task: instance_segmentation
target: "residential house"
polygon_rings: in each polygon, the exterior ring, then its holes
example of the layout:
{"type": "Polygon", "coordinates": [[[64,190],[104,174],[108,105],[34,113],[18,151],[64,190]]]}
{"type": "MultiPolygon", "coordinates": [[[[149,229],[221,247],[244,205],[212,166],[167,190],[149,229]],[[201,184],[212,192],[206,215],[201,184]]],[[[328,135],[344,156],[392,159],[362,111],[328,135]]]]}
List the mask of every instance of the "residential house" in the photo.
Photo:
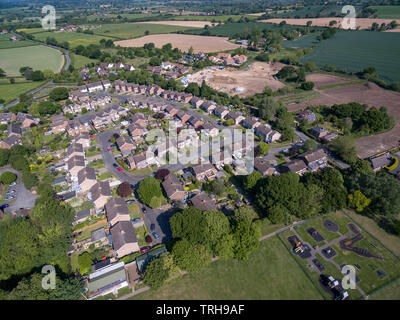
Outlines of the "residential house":
{"type": "Polygon", "coordinates": [[[229,112],[229,109],[227,107],[223,106],[218,106],[214,109],[213,114],[222,119],[224,119],[229,112]]]}
{"type": "Polygon", "coordinates": [[[101,82],[105,90],[109,89],[111,86],[111,84],[109,80],[102,80],[101,82]]]}
{"type": "Polygon", "coordinates": [[[204,164],[200,164],[192,166],[191,169],[196,179],[202,182],[209,181],[215,179],[217,171],[215,167],[210,163],[206,163],[204,164]]]}
{"type": "Polygon", "coordinates": [[[315,126],[309,130],[310,134],[317,138],[322,138],[328,134],[329,132],[325,129],[319,126],[315,126]]]}
{"type": "Polygon", "coordinates": [[[263,137],[266,142],[269,143],[274,142],[280,139],[281,138],[281,134],[277,131],[276,130],[272,130],[270,126],[268,125],[260,125],[256,127],[254,132],[257,136],[262,137],[263,137]]]}
{"type": "Polygon", "coordinates": [[[212,112],[216,107],[216,106],[215,102],[211,101],[206,101],[199,107],[203,110],[209,113],[213,113],[212,112]]]}
{"type": "Polygon", "coordinates": [[[122,198],[111,198],[105,205],[105,209],[108,222],[111,226],[115,225],[117,222],[126,221],[130,222],[130,214],[127,206],[124,199],[122,198]]]}
{"type": "Polygon", "coordinates": [[[296,159],[288,163],[283,164],[282,167],[282,172],[293,172],[299,174],[300,176],[307,172],[307,166],[305,162],[303,160],[299,159],[296,159]]]}
{"type": "Polygon", "coordinates": [[[65,131],[68,125],[68,121],[66,117],[62,114],[57,114],[59,115],[55,115],[50,118],[51,122],[50,126],[51,128],[51,133],[56,134],[65,131]]]}
{"type": "Polygon", "coordinates": [[[191,117],[190,115],[186,113],[182,110],[179,110],[176,115],[176,117],[180,120],[183,125],[184,125],[188,122],[191,117]]]}
{"type": "Polygon", "coordinates": [[[237,125],[245,118],[241,113],[232,111],[229,111],[225,118],[226,119],[230,119],[234,120],[235,124],[237,125]]]}
{"type": "Polygon", "coordinates": [[[73,178],[77,177],[79,171],[85,168],[85,161],[83,156],[74,156],[70,158],[69,159],[66,163],[66,169],[70,174],[73,178]]]}
{"type": "Polygon", "coordinates": [[[131,117],[131,122],[136,125],[138,125],[144,128],[147,124],[147,120],[144,115],[143,113],[138,113],[140,112],[133,114],[131,117]]]}
{"type": "Polygon", "coordinates": [[[20,123],[22,128],[28,128],[32,126],[30,125],[36,124],[39,122],[38,119],[33,118],[30,114],[29,114],[18,112],[17,116],[16,117],[16,121],[20,123]]]}
{"type": "Polygon", "coordinates": [[[261,124],[261,123],[258,118],[254,117],[247,117],[242,120],[241,125],[245,128],[249,129],[253,129],[253,130],[261,124]]]}
{"type": "Polygon", "coordinates": [[[169,199],[173,201],[181,201],[185,199],[186,195],[183,184],[180,181],[176,176],[175,174],[170,174],[166,177],[165,177],[163,182],[162,183],[163,188],[168,198],[169,199]]]}
{"type": "Polygon", "coordinates": [[[16,145],[22,145],[22,140],[21,136],[16,135],[12,135],[8,137],[0,142],[0,148],[5,149],[9,149],[12,147],[16,145]]]}
{"type": "Polygon", "coordinates": [[[140,249],[136,235],[133,225],[131,221],[118,221],[110,230],[110,234],[111,232],[113,246],[116,258],[121,258],[129,254],[140,251],[140,249]]]}
{"type": "Polygon", "coordinates": [[[128,283],[124,265],[124,262],[120,262],[115,264],[112,264],[100,270],[90,274],[87,286],[88,290],[89,297],[92,299],[98,297],[103,296],[128,286],[128,283]]]}
{"type": "Polygon", "coordinates": [[[301,111],[296,117],[296,118],[298,121],[305,120],[310,123],[314,122],[318,119],[317,118],[315,114],[315,113],[310,110],[303,110],[305,111],[301,111]]]}
{"type": "Polygon", "coordinates": [[[147,167],[153,163],[154,163],[154,156],[155,155],[150,152],[144,151],[140,153],[129,157],[128,156],[128,161],[131,169],[142,169],[147,167]]]}
{"type": "Polygon", "coordinates": [[[86,132],[82,132],[74,137],[74,141],[73,139],[74,144],[81,144],[84,150],[90,147],[90,141],[89,134],[86,132]]]}
{"type": "Polygon", "coordinates": [[[308,167],[312,169],[312,171],[315,171],[326,166],[327,166],[328,157],[325,151],[321,148],[313,150],[311,150],[306,152],[301,155],[300,154],[300,158],[308,165],[308,167]]]}
{"type": "Polygon", "coordinates": [[[120,136],[120,137],[116,139],[116,144],[118,148],[121,152],[123,156],[125,156],[132,152],[135,148],[135,146],[130,137],[126,136],[120,136]]]}
{"type": "Polygon", "coordinates": [[[88,194],[88,198],[94,203],[96,210],[98,210],[103,209],[109,198],[112,197],[112,194],[109,183],[106,181],[99,181],[91,187],[88,194]]]}
{"type": "Polygon", "coordinates": [[[88,92],[88,90],[86,86],[87,85],[81,85],[83,86],[78,86],[77,89],[78,91],[83,92],[88,92]]]}
{"type": "Polygon", "coordinates": [[[97,183],[95,169],[90,167],[85,167],[79,171],[77,175],[78,179],[78,182],[81,192],[85,192],[89,191],[91,187],[92,187],[97,183]]]}
{"type": "Polygon", "coordinates": [[[338,134],[336,133],[329,133],[327,134],[321,138],[322,141],[326,143],[330,142],[338,137],[338,134]]]}
{"type": "Polygon", "coordinates": [[[373,158],[368,159],[370,160],[374,172],[376,172],[382,169],[390,164],[390,158],[389,160],[386,154],[373,158]]]}
{"type": "Polygon", "coordinates": [[[203,125],[203,121],[202,121],[198,118],[194,116],[193,116],[189,118],[188,122],[194,129],[198,129],[203,125]]]}
{"type": "Polygon", "coordinates": [[[268,176],[273,175],[276,173],[276,170],[274,166],[273,166],[264,158],[262,158],[258,157],[254,159],[254,168],[258,171],[264,176],[268,176]]]}
{"type": "Polygon", "coordinates": [[[199,108],[203,103],[205,101],[200,98],[198,97],[193,97],[190,102],[190,104],[196,108],[199,108]]]}
{"type": "Polygon", "coordinates": [[[173,105],[170,105],[166,107],[165,111],[169,113],[171,117],[172,116],[173,117],[178,113],[179,109],[173,105]]]}
{"type": "Polygon", "coordinates": [[[131,136],[133,140],[136,140],[144,136],[145,132],[145,130],[141,126],[134,124],[130,124],[128,127],[128,131],[131,136]]]}
{"type": "Polygon", "coordinates": [[[75,216],[73,224],[74,225],[81,223],[87,220],[91,217],[91,214],[90,209],[86,209],[88,210],[82,210],[78,212],[75,213],[75,216]]]}
{"type": "Polygon", "coordinates": [[[16,120],[16,117],[14,113],[9,113],[5,112],[7,113],[0,113],[0,124],[8,124],[8,123],[16,120]]]}
{"type": "Polygon", "coordinates": [[[74,91],[70,93],[69,94],[69,98],[70,100],[75,102],[78,101],[89,101],[89,96],[88,92],[74,91]]]}
{"type": "Polygon", "coordinates": [[[20,137],[22,137],[22,130],[20,126],[16,124],[12,123],[11,122],[8,126],[7,131],[7,137],[9,137],[13,135],[20,137]]]}
{"type": "Polygon", "coordinates": [[[214,153],[210,156],[210,159],[211,163],[215,165],[215,167],[221,170],[223,169],[224,165],[232,164],[233,162],[232,154],[222,151],[218,151],[214,153]]]}
{"type": "Polygon", "coordinates": [[[211,199],[205,192],[202,192],[196,195],[192,198],[190,200],[193,206],[203,211],[213,210],[217,209],[217,204],[216,206],[215,200],[211,199]]]}
{"type": "Polygon", "coordinates": [[[93,83],[87,85],[88,91],[91,93],[98,91],[102,91],[104,89],[101,81],[93,83]]]}
{"type": "Polygon", "coordinates": [[[218,135],[219,133],[219,129],[211,123],[210,122],[206,122],[201,125],[202,134],[208,135],[212,137],[214,137],[218,135]],[[206,131],[203,131],[204,130],[206,131]]]}
{"type": "Polygon", "coordinates": [[[72,143],[67,149],[67,159],[69,159],[72,157],[76,156],[80,156],[84,157],[85,155],[82,144],[76,143],[72,143]]]}

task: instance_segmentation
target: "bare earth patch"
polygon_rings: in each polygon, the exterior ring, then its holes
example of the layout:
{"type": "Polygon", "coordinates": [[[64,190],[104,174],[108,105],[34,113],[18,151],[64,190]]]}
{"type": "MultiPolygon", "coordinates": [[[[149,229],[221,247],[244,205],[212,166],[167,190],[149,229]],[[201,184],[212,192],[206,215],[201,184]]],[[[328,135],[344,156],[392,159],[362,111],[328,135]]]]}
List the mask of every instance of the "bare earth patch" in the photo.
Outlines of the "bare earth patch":
{"type": "Polygon", "coordinates": [[[291,104],[287,105],[288,111],[295,111],[302,110],[309,106],[327,105],[340,104],[352,102],[356,102],[377,107],[385,106],[389,114],[393,116],[397,119],[397,123],[393,129],[383,133],[371,136],[362,137],[357,140],[357,145],[358,155],[362,158],[366,158],[395,147],[399,146],[400,136],[400,93],[383,89],[371,82],[366,84],[353,85],[323,90],[316,90],[319,94],[317,97],[309,101],[296,104],[291,104]]]}
{"type": "Polygon", "coordinates": [[[197,82],[200,86],[203,80],[207,83],[206,84],[217,90],[233,95],[237,95],[240,97],[246,97],[254,94],[263,92],[266,86],[270,87],[274,91],[285,86],[282,82],[273,78],[274,75],[285,65],[277,62],[275,63],[255,62],[245,69],[239,70],[232,68],[226,68],[222,70],[215,66],[204,69],[188,77],[189,82],[197,82]]]}
{"type": "Polygon", "coordinates": [[[349,82],[353,81],[352,80],[347,78],[340,77],[332,75],[315,73],[316,74],[311,74],[306,77],[308,82],[309,81],[314,82],[316,88],[319,89],[317,88],[333,85],[349,82]]]}
{"type": "MultiPolygon", "coordinates": [[[[336,27],[341,27],[341,23],[344,18],[332,17],[326,18],[320,18],[298,19],[273,19],[261,20],[258,22],[276,23],[278,24],[283,21],[286,21],[287,24],[294,25],[300,25],[305,26],[308,21],[312,21],[312,26],[329,26],[330,21],[337,21],[336,27]]],[[[360,29],[365,29],[370,28],[374,21],[380,25],[383,23],[388,24],[394,19],[380,19],[360,18],[356,18],[356,27],[360,26],[360,29]]],[[[398,30],[400,29],[395,29],[398,30]]]]}
{"type": "Polygon", "coordinates": [[[213,52],[237,49],[241,46],[228,42],[228,37],[199,36],[193,35],[176,34],[170,33],[172,34],[164,34],[150,35],[138,38],[126,40],[116,41],[114,45],[119,45],[123,47],[141,47],[147,43],[154,43],[156,47],[160,48],[167,43],[171,43],[172,47],[176,47],[184,51],[188,51],[190,47],[193,47],[194,52],[213,52]]]}
{"type": "Polygon", "coordinates": [[[200,28],[204,28],[205,25],[212,26],[212,23],[209,21],[148,21],[146,22],[140,22],[140,24],[158,24],[162,25],[179,26],[187,27],[200,28]]]}

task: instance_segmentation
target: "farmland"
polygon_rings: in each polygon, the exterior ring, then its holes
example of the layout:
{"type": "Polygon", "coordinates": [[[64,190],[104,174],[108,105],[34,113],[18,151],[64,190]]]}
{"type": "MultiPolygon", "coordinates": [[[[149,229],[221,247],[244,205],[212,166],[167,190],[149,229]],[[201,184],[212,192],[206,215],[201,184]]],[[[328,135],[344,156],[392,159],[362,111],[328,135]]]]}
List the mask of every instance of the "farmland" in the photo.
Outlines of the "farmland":
{"type": "Polygon", "coordinates": [[[178,26],[194,28],[204,28],[205,25],[211,26],[213,24],[209,21],[175,21],[172,20],[168,21],[159,21],[141,22],[144,24],[152,24],[161,25],[178,26]]]}
{"type": "Polygon", "coordinates": [[[93,59],[87,58],[87,57],[75,54],[71,52],[70,51],[71,62],[74,67],[74,68],[79,69],[83,68],[86,64],[99,62],[97,61],[99,60],[93,59]]]}
{"type": "Polygon", "coordinates": [[[376,68],[378,76],[385,81],[390,82],[400,81],[400,65],[398,57],[400,56],[400,34],[362,31],[344,31],[338,33],[332,38],[322,41],[315,50],[301,59],[302,62],[307,61],[314,61],[318,66],[322,67],[327,64],[331,64],[335,66],[339,69],[343,69],[354,72],[373,65],[376,68]]]}
{"type": "Polygon", "coordinates": [[[0,99],[4,99],[6,104],[18,98],[20,94],[26,93],[42,85],[45,82],[26,82],[26,83],[4,84],[0,84],[0,99]]]}
{"type": "Polygon", "coordinates": [[[48,69],[57,72],[61,69],[64,59],[60,51],[55,49],[40,45],[28,47],[4,49],[0,50],[0,67],[6,72],[7,76],[20,76],[19,69],[24,66],[28,66],[36,70],[43,70],[48,69]]]}
{"type": "Polygon", "coordinates": [[[205,16],[185,15],[178,15],[180,16],[175,16],[170,18],[170,20],[183,20],[190,21],[205,20],[213,22],[226,22],[230,17],[233,21],[237,21],[241,19],[242,16],[246,17],[251,20],[255,20],[257,18],[256,16],[248,15],[235,15],[205,16]]]}
{"type": "Polygon", "coordinates": [[[137,37],[144,36],[147,31],[150,34],[161,34],[187,30],[189,27],[175,26],[171,26],[154,24],[140,23],[124,23],[120,24],[111,24],[103,25],[93,31],[95,34],[101,36],[107,36],[122,39],[136,38],[137,37]]]}
{"type": "Polygon", "coordinates": [[[9,34],[1,34],[0,37],[0,49],[5,49],[9,48],[22,47],[30,46],[34,45],[34,43],[27,41],[22,41],[24,40],[19,41],[15,41],[15,42],[10,40],[11,35],[9,34]]]}
{"type": "Polygon", "coordinates": [[[400,6],[372,6],[369,8],[376,9],[377,9],[377,18],[388,19],[400,19],[400,6]]]}
{"type": "Polygon", "coordinates": [[[59,42],[67,41],[71,48],[77,47],[78,45],[82,45],[86,46],[90,44],[99,44],[100,39],[110,39],[106,36],[101,36],[82,33],[74,32],[41,32],[34,34],[35,39],[39,40],[43,42],[47,40],[45,39],[49,37],[55,38],[59,42]]]}
{"type": "Polygon", "coordinates": [[[291,41],[284,41],[282,42],[282,46],[286,48],[304,48],[311,47],[315,44],[318,44],[319,42],[317,39],[319,33],[313,33],[315,34],[306,35],[298,39],[291,41]]]}
{"type": "Polygon", "coordinates": [[[193,47],[194,52],[212,52],[236,49],[240,46],[229,42],[228,43],[228,38],[219,37],[217,38],[213,37],[201,36],[178,34],[169,34],[165,35],[154,35],[146,36],[134,39],[118,41],[114,45],[119,45],[123,47],[141,47],[147,43],[154,43],[156,47],[160,48],[167,43],[171,43],[172,46],[184,51],[188,51],[190,47],[193,47]]]}
{"type": "Polygon", "coordinates": [[[248,261],[238,261],[234,260],[213,262],[204,270],[198,273],[184,276],[167,284],[159,290],[153,290],[137,295],[133,299],[208,299],[212,300],[225,299],[242,299],[246,300],[271,299],[297,299],[301,300],[322,299],[321,295],[292,258],[290,254],[278,238],[274,237],[261,242],[260,249],[250,255],[248,261]]]}

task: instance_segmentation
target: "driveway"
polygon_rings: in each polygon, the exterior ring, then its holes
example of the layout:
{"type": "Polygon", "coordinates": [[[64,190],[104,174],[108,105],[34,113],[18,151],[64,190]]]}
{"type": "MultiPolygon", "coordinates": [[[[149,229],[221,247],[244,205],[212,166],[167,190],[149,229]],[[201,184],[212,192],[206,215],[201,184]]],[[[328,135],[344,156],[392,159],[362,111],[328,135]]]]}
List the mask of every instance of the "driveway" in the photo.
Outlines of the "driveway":
{"type": "Polygon", "coordinates": [[[0,169],[0,174],[6,171],[14,172],[18,177],[17,181],[17,185],[9,188],[9,190],[15,190],[15,198],[9,201],[4,202],[10,205],[5,209],[5,213],[10,213],[21,208],[30,209],[34,206],[36,198],[38,198],[38,195],[33,195],[30,191],[26,189],[21,179],[21,173],[17,171],[10,167],[4,167],[0,169]]]}

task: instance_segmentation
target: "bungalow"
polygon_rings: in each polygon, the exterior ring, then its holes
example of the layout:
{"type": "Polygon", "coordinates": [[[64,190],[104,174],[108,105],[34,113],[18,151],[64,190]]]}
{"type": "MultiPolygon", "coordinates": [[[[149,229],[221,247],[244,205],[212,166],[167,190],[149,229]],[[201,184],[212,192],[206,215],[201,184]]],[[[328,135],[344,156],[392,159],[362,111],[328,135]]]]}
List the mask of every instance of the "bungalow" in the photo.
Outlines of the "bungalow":
{"type": "Polygon", "coordinates": [[[300,158],[313,170],[311,171],[315,171],[327,165],[328,158],[326,153],[322,148],[318,148],[320,149],[311,150],[300,155],[300,158]]]}
{"type": "Polygon", "coordinates": [[[128,286],[128,283],[124,265],[124,262],[118,262],[120,263],[113,264],[106,267],[89,275],[88,285],[87,285],[89,297],[92,299],[98,297],[108,294],[112,292],[128,286]]]}
{"type": "Polygon", "coordinates": [[[168,198],[169,199],[173,201],[181,201],[185,199],[186,195],[183,185],[179,180],[174,174],[169,174],[164,180],[162,183],[163,188],[168,198]]]}
{"type": "Polygon", "coordinates": [[[75,213],[75,216],[73,224],[74,225],[81,223],[87,220],[91,217],[90,209],[86,209],[88,210],[82,210],[78,212],[75,213]]]}
{"type": "Polygon", "coordinates": [[[216,200],[211,199],[205,192],[201,192],[192,198],[190,200],[193,206],[203,211],[213,210],[217,209],[217,207],[215,201],[216,200]]]}
{"type": "Polygon", "coordinates": [[[293,172],[299,174],[300,176],[307,172],[307,166],[304,161],[300,159],[296,159],[288,163],[283,164],[282,167],[282,172],[293,172]]]}
{"type": "Polygon", "coordinates": [[[229,111],[225,118],[226,119],[232,119],[234,120],[236,125],[240,123],[245,117],[240,113],[239,112],[229,111]]]}
{"type": "Polygon", "coordinates": [[[222,118],[220,119],[224,119],[229,112],[229,109],[227,107],[223,106],[218,106],[214,109],[214,115],[217,115],[215,116],[222,118]]]}
{"type": "Polygon", "coordinates": [[[111,198],[105,205],[105,209],[108,222],[111,226],[115,225],[117,222],[126,221],[130,222],[130,214],[127,206],[124,199],[120,198],[111,198]]]}
{"type": "Polygon", "coordinates": [[[109,198],[112,197],[112,194],[109,183],[106,181],[99,181],[91,187],[88,194],[88,198],[94,203],[96,210],[98,210],[103,209],[109,198]]]}
{"type": "Polygon", "coordinates": [[[329,132],[325,129],[319,126],[315,126],[309,130],[310,134],[317,138],[322,138],[328,134],[329,132]]]}
{"type": "Polygon", "coordinates": [[[217,171],[215,167],[210,163],[205,163],[207,164],[199,164],[191,167],[191,170],[196,178],[198,180],[202,182],[206,181],[206,180],[210,181],[215,179],[217,171]]]}
{"type": "Polygon", "coordinates": [[[73,177],[77,177],[78,172],[84,168],[85,168],[85,161],[83,156],[72,156],[66,163],[66,169],[70,174],[73,177]]]}
{"type": "Polygon", "coordinates": [[[79,171],[77,175],[78,179],[78,183],[80,188],[82,192],[87,192],[92,187],[96,184],[97,180],[96,181],[96,176],[95,169],[90,167],[85,167],[79,171]]]}
{"type": "Polygon", "coordinates": [[[132,141],[128,136],[120,136],[117,140],[116,138],[116,143],[118,148],[124,156],[125,156],[131,152],[135,149],[135,146],[132,141]]]}
{"type": "Polygon", "coordinates": [[[216,106],[215,102],[210,101],[206,101],[199,107],[203,110],[209,113],[213,113],[212,112],[216,107],[216,106]]]}
{"type": "Polygon", "coordinates": [[[196,108],[199,108],[203,103],[205,101],[197,97],[193,97],[190,102],[190,104],[196,108]]]}
{"type": "Polygon", "coordinates": [[[14,146],[17,145],[22,145],[22,139],[20,136],[16,135],[12,135],[8,137],[0,142],[0,148],[5,149],[9,149],[14,146]]]}
{"type": "Polygon", "coordinates": [[[254,117],[247,117],[242,120],[241,125],[245,128],[249,129],[253,129],[253,130],[261,124],[261,123],[258,118],[254,117]]]}
{"type": "Polygon", "coordinates": [[[119,259],[129,254],[136,252],[140,250],[138,242],[133,225],[130,221],[120,221],[113,226],[110,231],[112,238],[113,248],[115,253],[115,257],[119,259]]]}
{"type": "Polygon", "coordinates": [[[373,158],[368,159],[370,160],[374,172],[376,172],[382,169],[390,164],[390,160],[388,158],[386,154],[373,158]]]}
{"type": "Polygon", "coordinates": [[[274,166],[270,165],[268,161],[264,158],[255,158],[254,161],[254,168],[258,171],[264,176],[268,176],[273,175],[276,173],[274,166]]]}

